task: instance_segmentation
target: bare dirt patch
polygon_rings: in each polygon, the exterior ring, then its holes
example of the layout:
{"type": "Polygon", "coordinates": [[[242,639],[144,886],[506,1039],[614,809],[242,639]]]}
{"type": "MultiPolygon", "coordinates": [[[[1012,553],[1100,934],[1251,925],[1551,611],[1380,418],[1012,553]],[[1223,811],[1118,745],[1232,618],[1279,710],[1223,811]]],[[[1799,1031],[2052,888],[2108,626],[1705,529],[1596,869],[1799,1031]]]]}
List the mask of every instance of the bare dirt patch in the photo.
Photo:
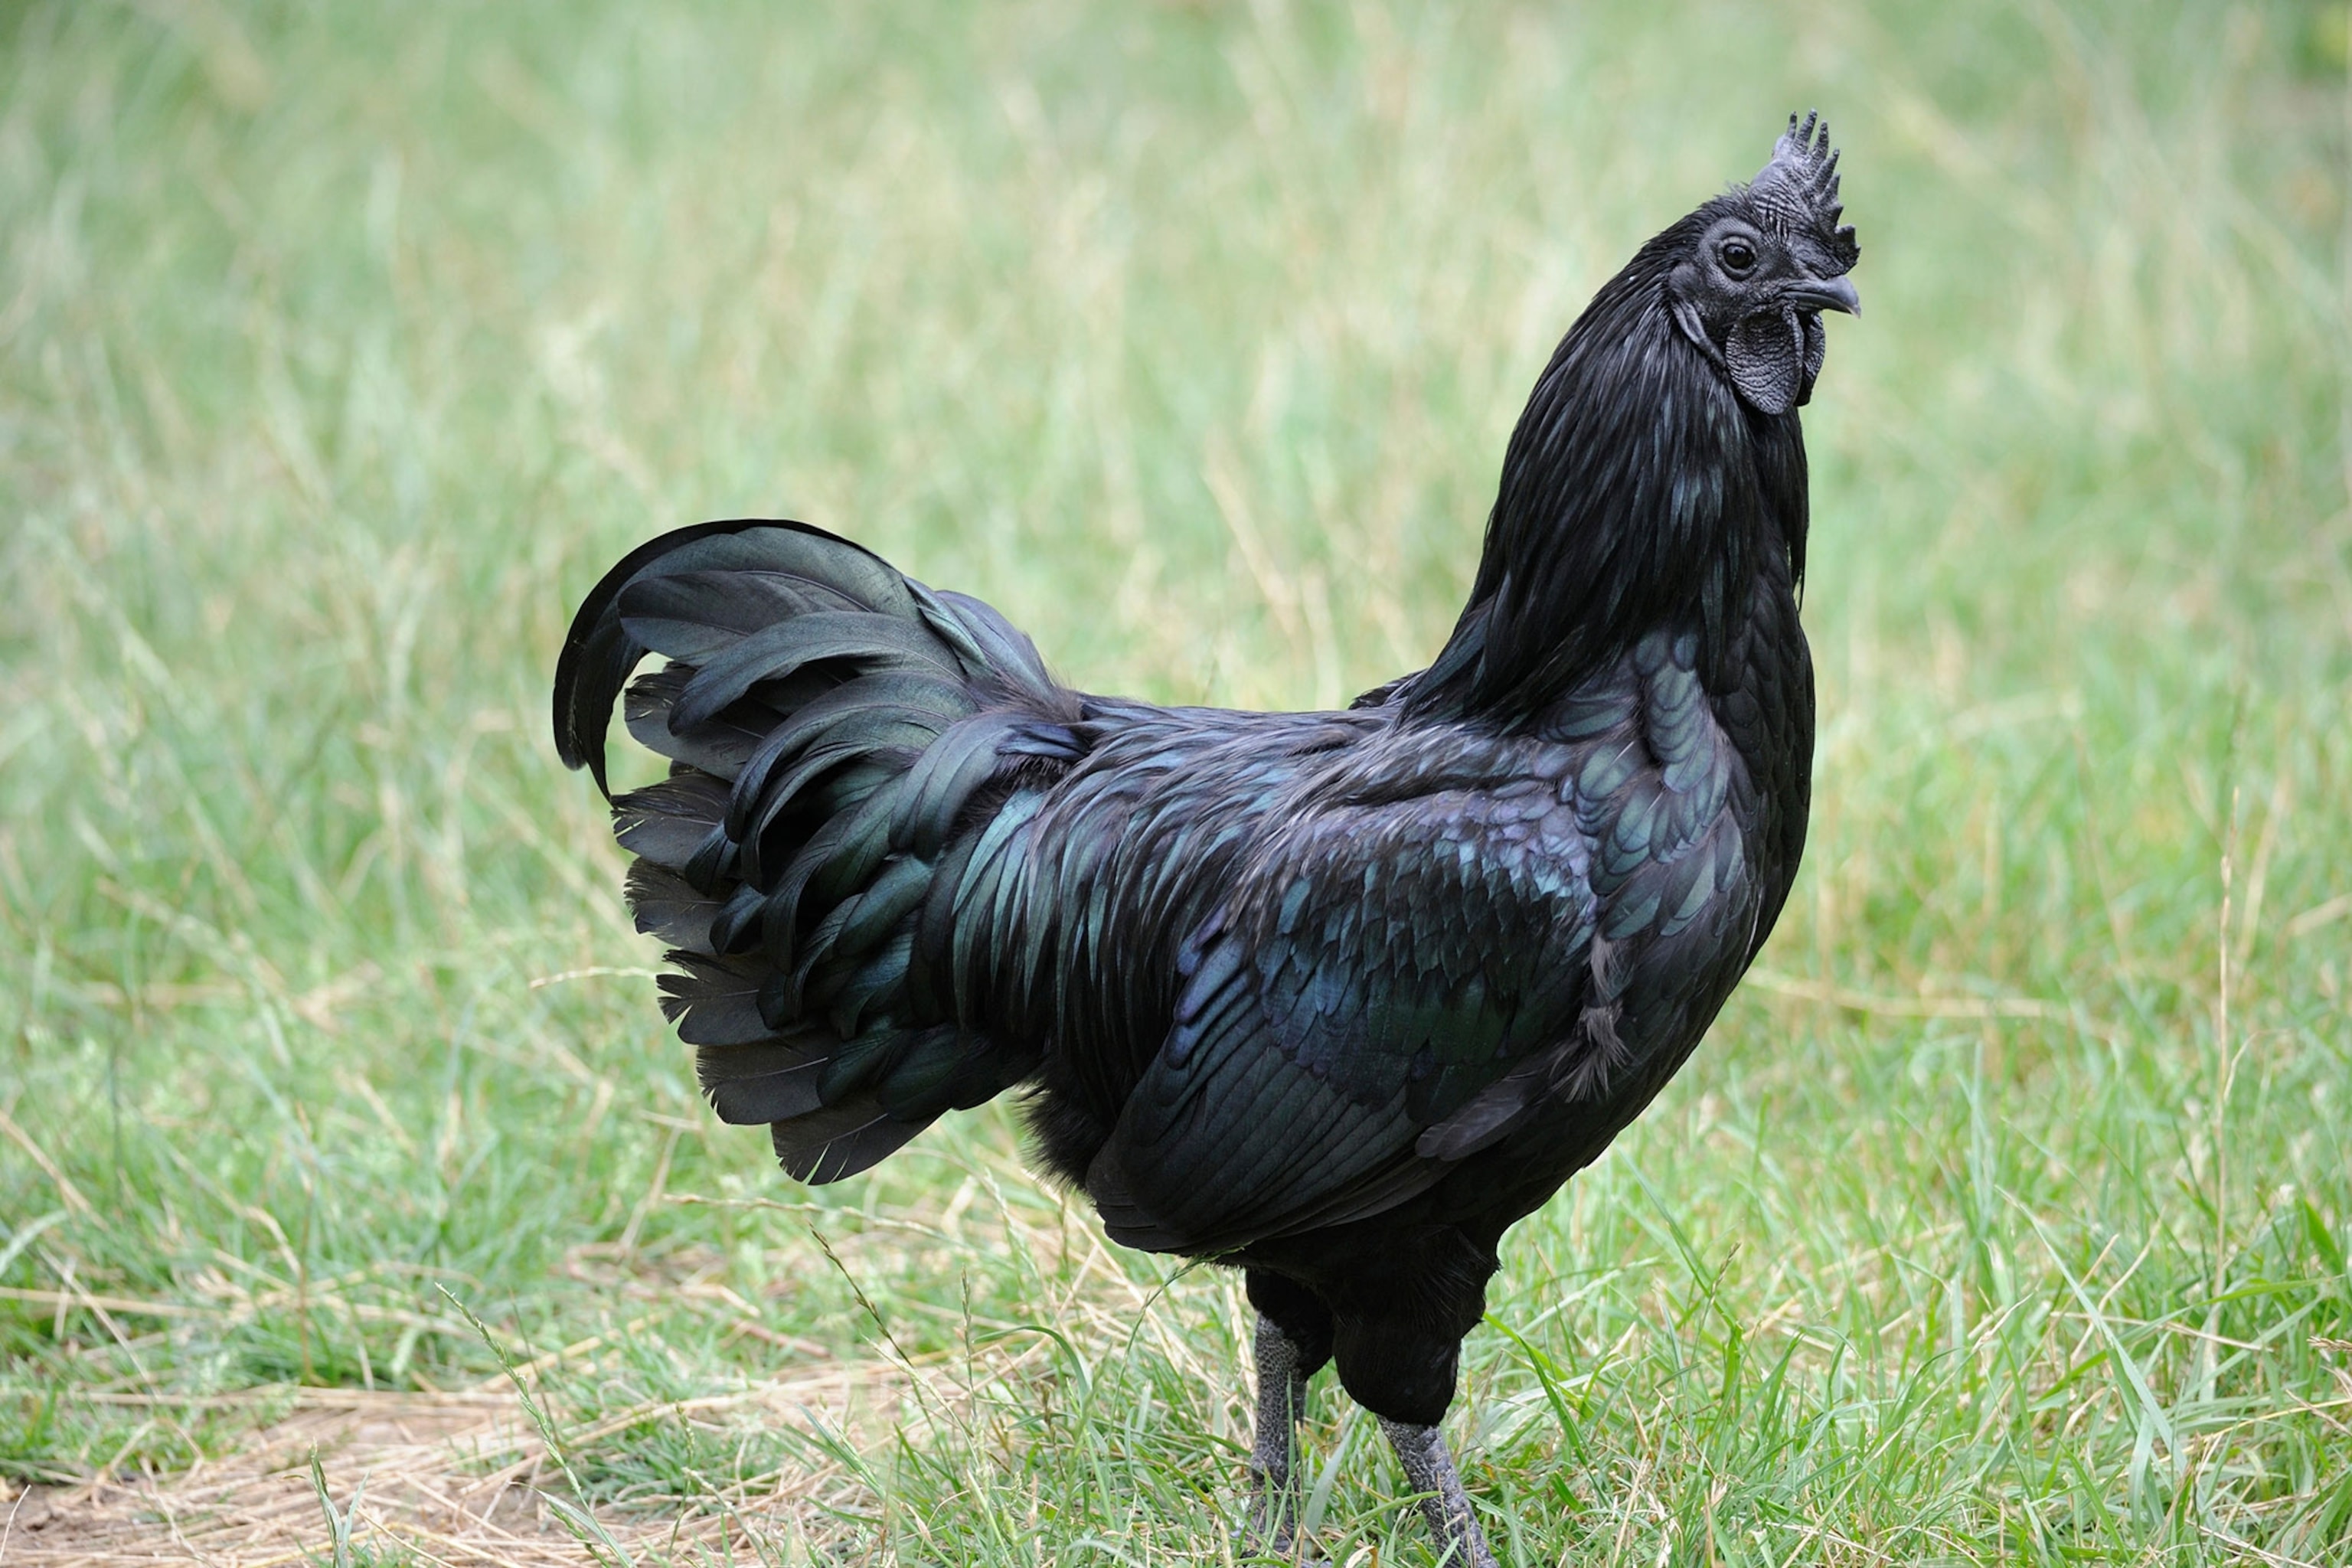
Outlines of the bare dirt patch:
{"type": "MultiPolygon", "coordinates": [[[[313,1455],[356,1561],[530,1568],[612,1556],[615,1545],[636,1562],[762,1560],[751,1539],[835,1533],[818,1502],[850,1503],[857,1483],[817,1452],[751,1486],[713,1489],[689,1499],[626,1508],[571,1506],[564,1472],[511,1386],[439,1394],[300,1390],[290,1414],[259,1429],[235,1451],[171,1476],[13,1489],[0,1480],[0,1564],[109,1568],[185,1563],[231,1568],[336,1561],[336,1533],[312,1473],[313,1455]],[[583,1549],[601,1532],[600,1552],[583,1549]]],[[[836,1433],[861,1430],[894,1409],[908,1380],[893,1367],[837,1366],[734,1394],[643,1406],[557,1436],[569,1453],[648,1420],[737,1429],[752,1421],[822,1422],[836,1433]]]]}

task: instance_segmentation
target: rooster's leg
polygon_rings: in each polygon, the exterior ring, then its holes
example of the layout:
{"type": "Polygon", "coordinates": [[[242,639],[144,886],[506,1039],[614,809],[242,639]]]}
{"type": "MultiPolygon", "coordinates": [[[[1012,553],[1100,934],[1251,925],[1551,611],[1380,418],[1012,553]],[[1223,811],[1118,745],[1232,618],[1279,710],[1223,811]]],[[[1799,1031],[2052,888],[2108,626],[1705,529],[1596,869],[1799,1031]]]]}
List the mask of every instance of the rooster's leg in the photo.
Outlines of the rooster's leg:
{"type": "Polygon", "coordinates": [[[1471,1510],[1470,1503],[1439,1429],[1434,1426],[1417,1426],[1381,1417],[1381,1425],[1397,1454],[1410,1487],[1422,1496],[1422,1507],[1433,1535],[1439,1561],[1444,1568],[1497,1568],[1471,1510]]]}
{"type": "Polygon", "coordinates": [[[1254,1341],[1257,1387],[1255,1437],[1249,1465],[1254,1477],[1254,1497],[1248,1529],[1254,1543],[1281,1554],[1292,1549],[1300,1512],[1296,1458],[1296,1426],[1303,1410],[1307,1381],[1301,1348],[1269,1316],[1259,1314],[1254,1341]]]}

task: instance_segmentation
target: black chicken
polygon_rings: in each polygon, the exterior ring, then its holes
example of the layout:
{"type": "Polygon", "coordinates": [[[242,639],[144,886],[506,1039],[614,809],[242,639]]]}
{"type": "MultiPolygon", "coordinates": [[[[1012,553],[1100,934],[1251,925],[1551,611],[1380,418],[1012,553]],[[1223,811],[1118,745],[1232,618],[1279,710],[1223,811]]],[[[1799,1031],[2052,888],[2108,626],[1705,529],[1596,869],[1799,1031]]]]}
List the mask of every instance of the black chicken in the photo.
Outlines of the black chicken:
{"type": "Polygon", "coordinates": [[[630,553],[587,596],[562,650],[553,700],[559,751],[603,783],[610,710],[646,653],[668,661],[626,688],[628,730],[674,763],[667,779],[614,802],[636,923],[673,947],[664,1002],[722,1120],[768,1125],[785,1169],[818,1184],[863,1171],[940,1115],[1021,1085],[1044,1165],[1092,1197],[1115,1240],[1243,1267],[1257,1321],[1256,1531],[1289,1547],[1294,1425],[1307,1378],[1328,1362],[1387,1432],[1453,1564],[1492,1563],[1438,1429],[1505,1231],[1597,1157],[1685,1060],[1775,922],[1804,844],[1813,733],[1812,674],[1796,600],[1807,531],[1807,470],[1798,416],[1823,360],[1822,311],[1858,310],[1827,129],[1792,120],[1761,174],[1665,228],[1601,289],[1555,353],[1511,438],[1472,597],[1435,662],[1334,712],[1263,713],[1156,707],[1057,685],[1027,639],[981,602],[920,586],[857,546],[795,522],[724,521],[677,531],[630,553]]]}

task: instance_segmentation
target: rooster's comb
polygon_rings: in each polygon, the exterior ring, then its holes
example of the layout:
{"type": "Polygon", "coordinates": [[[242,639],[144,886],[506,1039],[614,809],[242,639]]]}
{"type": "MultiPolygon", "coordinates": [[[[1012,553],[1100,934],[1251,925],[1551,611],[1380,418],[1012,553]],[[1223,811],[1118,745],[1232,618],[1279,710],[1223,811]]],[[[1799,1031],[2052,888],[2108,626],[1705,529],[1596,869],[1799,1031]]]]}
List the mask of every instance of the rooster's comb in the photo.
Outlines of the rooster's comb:
{"type": "Polygon", "coordinates": [[[1838,274],[1850,269],[1858,259],[1859,249],[1853,226],[1838,224],[1843,209],[1839,198],[1838,153],[1832,147],[1829,129],[1815,111],[1807,113],[1801,123],[1791,112],[1788,130],[1778,139],[1772,158],[1751,184],[1751,195],[1775,225],[1792,235],[1811,237],[1838,274]]]}

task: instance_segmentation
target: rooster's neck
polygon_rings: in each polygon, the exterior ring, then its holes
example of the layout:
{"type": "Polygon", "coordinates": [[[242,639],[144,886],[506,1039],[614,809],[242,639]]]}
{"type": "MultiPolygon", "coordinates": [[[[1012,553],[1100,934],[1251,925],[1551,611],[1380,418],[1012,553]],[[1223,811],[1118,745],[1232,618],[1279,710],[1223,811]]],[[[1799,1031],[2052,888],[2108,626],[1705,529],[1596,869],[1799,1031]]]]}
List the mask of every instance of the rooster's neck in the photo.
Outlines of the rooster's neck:
{"type": "Polygon", "coordinates": [[[1702,678],[1717,691],[1730,684],[1733,634],[1767,552],[1784,551],[1791,585],[1801,574],[1807,513],[1805,462],[1798,416],[1756,414],[1671,321],[1663,288],[1679,235],[1673,229],[1652,242],[1594,300],[1555,352],[1511,437],[1473,594],[1448,644],[1430,668],[1404,683],[1400,694],[1412,713],[1516,725],[1535,717],[1658,625],[1685,624],[1700,633],[1702,678]]]}

